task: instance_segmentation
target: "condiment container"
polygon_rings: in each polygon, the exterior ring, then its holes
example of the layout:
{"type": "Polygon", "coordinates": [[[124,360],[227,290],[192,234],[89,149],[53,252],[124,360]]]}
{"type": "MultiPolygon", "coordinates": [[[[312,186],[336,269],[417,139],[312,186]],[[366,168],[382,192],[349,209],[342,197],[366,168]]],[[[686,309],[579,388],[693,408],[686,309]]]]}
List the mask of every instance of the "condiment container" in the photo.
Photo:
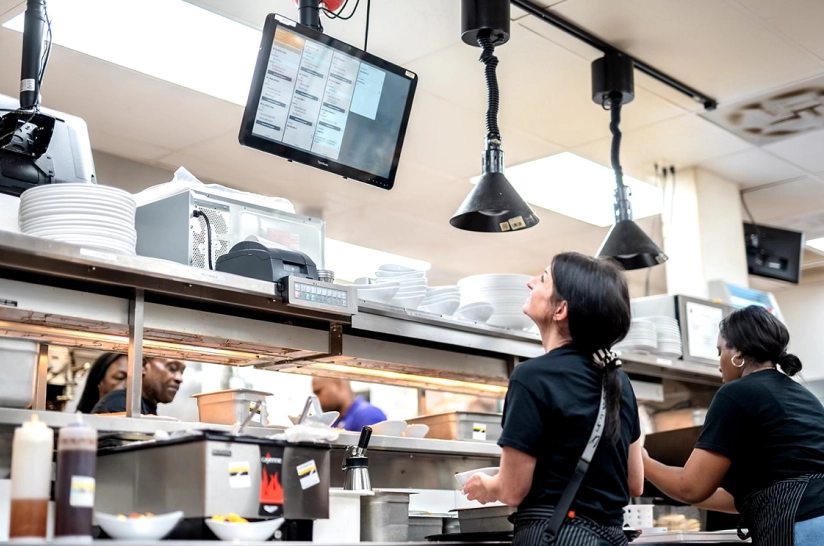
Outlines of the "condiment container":
{"type": "Polygon", "coordinates": [[[57,472],[55,490],[55,540],[86,541],[91,541],[92,513],[94,504],[97,439],[97,431],[78,418],[78,422],[60,429],[58,439],[57,472]]]}
{"type": "Polygon", "coordinates": [[[54,432],[34,414],[31,420],[16,428],[13,437],[11,473],[11,502],[9,540],[38,538],[45,539],[47,535],[47,526],[49,495],[51,480],[51,466],[54,443],[54,432]]]}

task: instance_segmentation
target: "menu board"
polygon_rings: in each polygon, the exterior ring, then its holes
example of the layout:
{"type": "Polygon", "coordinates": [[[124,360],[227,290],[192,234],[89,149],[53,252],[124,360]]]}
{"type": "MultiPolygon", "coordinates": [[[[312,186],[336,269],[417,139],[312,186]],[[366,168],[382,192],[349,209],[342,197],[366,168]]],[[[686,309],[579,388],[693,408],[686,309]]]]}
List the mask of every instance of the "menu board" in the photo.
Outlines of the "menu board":
{"type": "Polygon", "coordinates": [[[267,21],[255,76],[240,133],[240,143],[388,189],[392,186],[417,78],[413,73],[283,18],[270,16],[267,21]]]}

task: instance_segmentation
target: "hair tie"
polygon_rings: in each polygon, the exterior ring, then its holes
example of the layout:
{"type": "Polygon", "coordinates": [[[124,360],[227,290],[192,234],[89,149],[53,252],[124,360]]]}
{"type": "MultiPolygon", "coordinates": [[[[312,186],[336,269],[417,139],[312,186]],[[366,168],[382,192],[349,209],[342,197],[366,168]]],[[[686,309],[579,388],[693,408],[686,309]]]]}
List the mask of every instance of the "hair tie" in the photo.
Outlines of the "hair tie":
{"type": "Polygon", "coordinates": [[[599,349],[592,354],[592,360],[595,366],[602,369],[614,369],[622,366],[622,362],[614,351],[607,349],[599,349]]]}

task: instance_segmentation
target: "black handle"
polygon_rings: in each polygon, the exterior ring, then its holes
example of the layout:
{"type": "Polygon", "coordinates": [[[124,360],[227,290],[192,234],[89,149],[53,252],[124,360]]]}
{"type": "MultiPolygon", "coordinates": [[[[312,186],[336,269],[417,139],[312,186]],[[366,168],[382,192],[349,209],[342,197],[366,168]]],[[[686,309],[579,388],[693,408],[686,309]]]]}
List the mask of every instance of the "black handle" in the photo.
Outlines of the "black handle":
{"type": "Polygon", "coordinates": [[[372,428],[369,426],[364,426],[362,429],[361,434],[359,438],[358,447],[362,450],[366,450],[372,434],[372,428]]]}

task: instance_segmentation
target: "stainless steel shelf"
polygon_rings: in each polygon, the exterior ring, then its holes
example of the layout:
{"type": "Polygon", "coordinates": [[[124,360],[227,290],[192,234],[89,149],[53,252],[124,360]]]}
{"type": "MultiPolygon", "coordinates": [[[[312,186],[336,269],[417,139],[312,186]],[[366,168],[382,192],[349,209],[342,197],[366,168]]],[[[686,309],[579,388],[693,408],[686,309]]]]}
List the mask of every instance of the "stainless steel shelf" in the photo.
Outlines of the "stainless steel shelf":
{"type": "MultiPolygon", "coordinates": [[[[410,438],[373,435],[369,447],[370,451],[394,451],[398,452],[443,455],[496,457],[500,456],[500,448],[493,442],[481,442],[417,438],[410,438]]],[[[213,430],[230,431],[232,426],[197,422],[182,422],[144,416],[132,418],[115,416],[83,415],[83,419],[91,426],[101,432],[127,432],[152,434],[159,430],[167,432],[208,429],[213,430]]],[[[40,420],[51,427],[58,428],[74,423],[78,417],[74,414],[52,411],[0,408],[0,424],[7,426],[18,426],[31,419],[32,414],[36,414],[40,420]]],[[[334,447],[344,447],[357,444],[359,434],[353,432],[341,431],[339,438],[330,444],[334,447]]],[[[263,437],[282,432],[283,428],[271,427],[248,427],[244,432],[254,436],[263,437]]]]}

